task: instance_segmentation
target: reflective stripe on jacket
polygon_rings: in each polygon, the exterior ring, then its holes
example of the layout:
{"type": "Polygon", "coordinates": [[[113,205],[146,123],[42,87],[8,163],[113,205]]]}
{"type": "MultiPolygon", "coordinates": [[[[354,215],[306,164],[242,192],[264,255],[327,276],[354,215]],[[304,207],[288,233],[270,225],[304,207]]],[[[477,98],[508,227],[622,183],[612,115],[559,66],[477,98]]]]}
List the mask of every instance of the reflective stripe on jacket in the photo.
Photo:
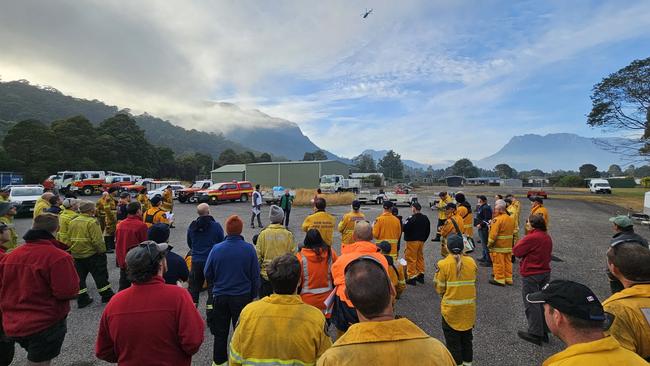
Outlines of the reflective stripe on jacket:
{"type": "Polygon", "coordinates": [[[463,255],[461,258],[462,267],[459,275],[457,272],[457,265],[454,256],[450,255],[437,262],[437,271],[434,278],[436,290],[442,298],[441,305],[441,313],[446,322],[454,329],[458,331],[465,331],[473,328],[475,323],[476,315],[476,290],[477,266],[475,262],[471,257],[463,255]]]}
{"type": "Polygon", "coordinates": [[[461,229],[466,236],[471,237],[473,236],[473,217],[471,213],[465,206],[459,206],[457,210],[457,215],[462,218],[462,222],[458,224],[461,229]]]}
{"type": "Polygon", "coordinates": [[[448,195],[444,197],[445,198],[439,200],[436,206],[438,210],[438,219],[440,220],[444,220],[447,218],[446,213],[446,205],[452,201],[451,197],[448,195]]]}
{"type": "Polygon", "coordinates": [[[355,259],[362,256],[371,256],[378,260],[384,267],[388,273],[388,263],[383,254],[377,252],[377,246],[371,242],[362,241],[347,245],[342,250],[342,254],[332,266],[332,273],[334,280],[334,284],[336,287],[336,295],[350,307],[354,308],[353,304],[347,297],[345,293],[345,275],[344,271],[346,266],[355,259]]]}
{"type": "Polygon", "coordinates": [[[331,340],[325,332],[326,323],[323,315],[318,309],[304,303],[298,295],[282,295],[274,294],[249,304],[243,309],[229,346],[229,357],[230,365],[314,365],[316,361],[325,351],[331,347],[331,340]]]}
{"type": "Polygon", "coordinates": [[[514,219],[506,214],[498,214],[492,221],[490,228],[488,242],[488,247],[490,252],[499,253],[510,253],[512,252],[514,233],[514,219]]]}
{"type": "Polygon", "coordinates": [[[70,222],[79,215],[78,213],[69,209],[64,209],[62,213],[59,216],[59,230],[56,236],[57,240],[69,246],[71,245],[68,234],[69,226],[70,222]]]}
{"type": "Polygon", "coordinates": [[[266,268],[271,262],[275,258],[285,254],[295,254],[297,250],[293,234],[281,224],[271,224],[261,231],[258,237],[257,244],[255,247],[261,270],[261,275],[264,279],[268,280],[266,268]]]}
{"type": "Polygon", "coordinates": [[[301,267],[300,296],[305,303],[313,306],[325,312],[326,308],[324,302],[332,291],[334,282],[332,272],[332,265],[338,258],[334,250],[330,250],[331,258],[325,250],[318,257],[313,249],[304,248],[296,255],[301,267]]]}
{"type": "Polygon", "coordinates": [[[376,242],[386,241],[391,244],[391,256],[397,256],[397,244],[401,236],[402,229],[400,220],[390,212],[384,212],[379,216],[377,217],[373,225],[373,236],[376,240],[376,242]]]}
{"type": "Polygon", "coordinates": [[[81,259],[89,257],[96,254],[106,253],[106,247],[99,224],[95,218],[86,214],[81,214],[69,222],[68,235],[70,243],[70,252],[73,257],[77,259],[81,259]]]}

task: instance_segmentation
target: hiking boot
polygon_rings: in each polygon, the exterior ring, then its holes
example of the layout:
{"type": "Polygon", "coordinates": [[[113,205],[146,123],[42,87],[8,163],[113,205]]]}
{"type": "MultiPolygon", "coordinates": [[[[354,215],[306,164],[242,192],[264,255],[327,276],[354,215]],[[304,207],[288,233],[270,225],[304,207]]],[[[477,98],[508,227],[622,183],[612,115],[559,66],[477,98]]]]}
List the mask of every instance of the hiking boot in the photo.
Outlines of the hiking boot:
{"type": "Polygon", "coordinates": [[[408,279],[404,282],[409,285],[416,286],[417,284],[416,278],[411,278],[413,279],[408,279]]]}
{"type": "Polygon", "coordinates": [[[542,346],[542,338],[544,337],[537,336],[524,331],[518,331],[517,334],[520,338],[526,341],[534,344],[538,346],[542,346]]]}
{"type": "Polygon", "coordinates": [[[489,284],[496,285],[496,286],[505,287],[505,284],[495,281],[497,280],[491,279],[489,280],[489,284]]]}
{"type": "Polygon", "coordinates": [[[417,281],[421,283],[424,283],[425,282],[424,277],[424,273],[420,273],[416,278],[417,281]]]}
{"type": "Polygon", "coordinates": [[[88,295],[86,294],[84,294],[85,296],[82,295],[78,297],[77,301],[78,309],[80,309],[84,308],[93,303],[94,300],[88,295]]]}

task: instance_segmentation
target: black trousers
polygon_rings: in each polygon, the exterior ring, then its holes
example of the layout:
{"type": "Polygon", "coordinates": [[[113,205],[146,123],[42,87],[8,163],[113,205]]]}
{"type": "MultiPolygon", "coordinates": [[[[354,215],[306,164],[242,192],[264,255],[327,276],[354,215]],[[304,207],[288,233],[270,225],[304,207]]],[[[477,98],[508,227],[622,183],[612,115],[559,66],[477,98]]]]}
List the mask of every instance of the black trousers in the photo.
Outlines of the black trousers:
{"type": "Polygon", "coordinates": [[[285,210],[284,211],[285,214],[284,219],[284,223],[285,227],[288,227],[289,225],[289,221],[291,209],[290,208],[285,210]]]}
{"type": "Polygon", "coordinates": [[[253,211],[252,213],[250,226],[254,226],[255,217],[256,219],[257,217],[258,225],[260,228],[263,227],[261,220],[261,212],[257,214],[256,215],[253,211]]]}
{"type": "Polygon", "coordinates": [[[119,291],[121,291],[130,287],[131,286],[131,282],[128,277],[127,272],[125,269],[120,268],[119,287],[119,291]]]}
{"type": "Polygon", "coordinates": [[[440,237],[440,233],[439,231],[441,226],[443,226],[445,224],[446,220],[440,219],[438,219],[436,230],[436,239],[437,241],[440,237]]]}
{"type": "Polygon", "coordinates": [[[454,329],[442,318],[442,328],[446,345],[457,365],[461,365],[465,362],[472,362],[473,358],[473,343],[472,345],[473,338],[472,329],[465,331],[458,331],[454,329]]]}
{"type": "Polygon", "coordinates": [[[528,326],[528,333],[529,333],[540,337],[549,332],[545,321],[544,312],[543,304],[533,304],[527,301],[526,297],[528,294],[540,291],[550,280],[550,273],[541,274],[521,277],[522,281],[522,293],[528,326]]]}
{"type": "Polygon", "coordinates": [[[99,294],[104,298],[110,298],[113,294],[109,280],[107,265],[107,255],[102,253],[93,255],[87,258],[79,259],[74,258],[75,265],[80,281],[80,297],[84,296],[88,296],[87,291],[86,279],[89,273],[91,274],[98,290],[99,294]]]}
{"type": "Polygon", "coordinates": [[[106,247],[107,250],[114,250],[115,248],[115,236],[113,235],[111,236],[104,236],[104,240],[106,247]]]}
{"type": "Polygon", "coordinates": [[[267,280],[260,276],[261,283],[260,292],[260,296],[259,294],[260,299],[264,297],[269,296],[273,293],[273,289],[270,281],[267,280]]]}
{"type": "MultiPolygon", "coordinates": [[[[206,280],[204,273],[205,262],[196,262],[192,261],[192,263],[189,278],[189,291],[194,303],[198,306],[199,298],[200,293],[206,280]]],[[[213,302],[212,287],[210,282],[208,282],[208,298],[206,304],[206,309],[209,310],[212,308],[213,302]]]]}
{"type": "Polygon", "coordinates": [[[14,357],[15,349],[15,341],[8,338],[4,333],[2,327],[2,323],[0,320],[0,366],[9,366],[12,362],[14,357]]]}
{"type": "Polygon", "coordinates": [[[234,330],[237,324],[241,311],[252,299],[250,295],[244,295],[242,296],[216,296],[213,300],[213,313],[209,320],[209,324],[211,332],[214,336],[213,355],[213,362],[219,365],[228,360],[228,337],[231,324],[234,330]]]}

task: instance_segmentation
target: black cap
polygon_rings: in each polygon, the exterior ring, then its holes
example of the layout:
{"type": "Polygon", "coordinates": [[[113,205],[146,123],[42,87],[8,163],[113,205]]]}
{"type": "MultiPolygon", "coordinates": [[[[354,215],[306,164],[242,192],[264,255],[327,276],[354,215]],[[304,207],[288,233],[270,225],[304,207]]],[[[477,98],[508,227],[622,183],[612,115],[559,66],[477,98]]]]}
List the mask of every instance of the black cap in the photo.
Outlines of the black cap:
{"type": "Polygon", "coordinates": [[[484,195],[477,195],[477,198],[483,201],[487,202],[487,197],[484,195]]]}
{"type": "Polygon", "coordinates": [[[541,204],[543,204],[543,200],[542,197],[536,196],[531,196],[530,199],[531,202],[537,202],[541,204]]]}
{"type": "Polygon", "coordinates": [[[565,280],[555,280],[544,286],[542,291],[526,295],[526,300],[530,303],[546,303],[564,314],[577,318],[589,321],[605,321],[607,318],[600,302],[595,294],[586,286],[576,282],[565,280]]]}
{"type": "Polygon", "coordinates": [[[354,210],[358,210],[361,206],[361,202],[358,200],[354,200],[352,203],[352,207],[354,210]]]}
{"type": "Polygon", "coordinates": [[[414,202],[410,205],[414,208],[419,211],[422,209],[421,203],[420,205],[419,202],[414,202]]]}
{"type": "Polygon", "coordinates": [[[457,207],[458,206],[454,203],[450,202],[449,204],[448,202],[445,208],[448,209],[456,209],[457,207]]]}
{"type": "Polygon", "coordinates": [[[459,254],[463,252],[464,247],[464,243],[463,238],[462,236],[455,233],[450,235],[447,238],[447,248],[451,253],[455,254],[459,254]]]}
{"type": "Polygon", "coordinates": [[[162,201],[162,197],[159,195],[155,195],[152,199],[151,197],[150,203],[154,206],[156,206],[162,201]]]}
{"type": "Polygon", "coordinates": [[[465,195],[462,193],[456,193],[456,195],[454,197],[457,203],[462,203],[466,201],[465,195]]]}
{"type": "Polygon", "coordinates": [[[170,229],[169,225],[163,223],[159,223],[151,226],[148,230],[148,240],[153,241],[157,243],[167,243],[169,239],[170,233],[170,229]]]}
{"type": "Polygon", "coordinates": [[[386,209],[391,209],[394,205],[393,201],[387,200],[383,202],[383,208],[386,209]]]}
{"type": "Polygon", "coordinates": [[[127,192],[123,192],[121,193],[120,194],[120,198],[126,198],[130,197],[130,194],[127,192]]]}
{"type": "Polygon", "coordinates": [[[376,245],[382,253],[390,253],[391,251],[391,246],[389,242],[387,241],[382,241],[376,244],[376,245]]]}

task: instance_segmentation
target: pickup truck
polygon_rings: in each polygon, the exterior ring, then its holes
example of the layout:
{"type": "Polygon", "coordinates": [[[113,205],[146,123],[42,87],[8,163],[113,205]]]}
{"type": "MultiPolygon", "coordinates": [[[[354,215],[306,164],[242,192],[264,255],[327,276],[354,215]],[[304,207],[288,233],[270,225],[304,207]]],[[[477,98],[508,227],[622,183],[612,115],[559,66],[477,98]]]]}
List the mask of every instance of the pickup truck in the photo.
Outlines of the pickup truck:
{"type": "Polygon", "coordinates": [[[178,193],[178,201],[182,203],[194,203],[198,202],[198,198],[196,196],[196,192],[207,189],[214,184],[209,180],[199,180],[201,181],[196,181],[188,188],[182,189],[176,193],[178,193]]]}
{"type": "Polygon", "coordinates": [[[404,205],[409,206],[418,201],[418,198],[416,194],[404,193],[386,192],[382,190],[377,191],[379,192],[366,191],[362,191],[357,195],[356,199],[360,201],[363,204],[383,204],[384,201],[391,201],[395,203],[395,205],[404,205]]]}
{"type": "MultiPolygon", "coordinates": [[[[271,191],[263,191],[262,194],[263,199],[267,205],[278,204],[280,203],[280,200],[287,190],[282,186],[274,186],[271,191]]],[[[295,192],[289,191],[290,196],[295,197],[295,192]]]]}
{"type": "Polygon", "coordinates": [[[217,204],[221,202],[228,201],[233,202],[237,200],[244,202],[248,201],[254,191],[252,182],[244,181],[239,182],[235,181],[231,182],[216,183],[205,190],[201,190],[195,193],[197,197],[198,202],[207,202],[210,204],[217,204]]]}

